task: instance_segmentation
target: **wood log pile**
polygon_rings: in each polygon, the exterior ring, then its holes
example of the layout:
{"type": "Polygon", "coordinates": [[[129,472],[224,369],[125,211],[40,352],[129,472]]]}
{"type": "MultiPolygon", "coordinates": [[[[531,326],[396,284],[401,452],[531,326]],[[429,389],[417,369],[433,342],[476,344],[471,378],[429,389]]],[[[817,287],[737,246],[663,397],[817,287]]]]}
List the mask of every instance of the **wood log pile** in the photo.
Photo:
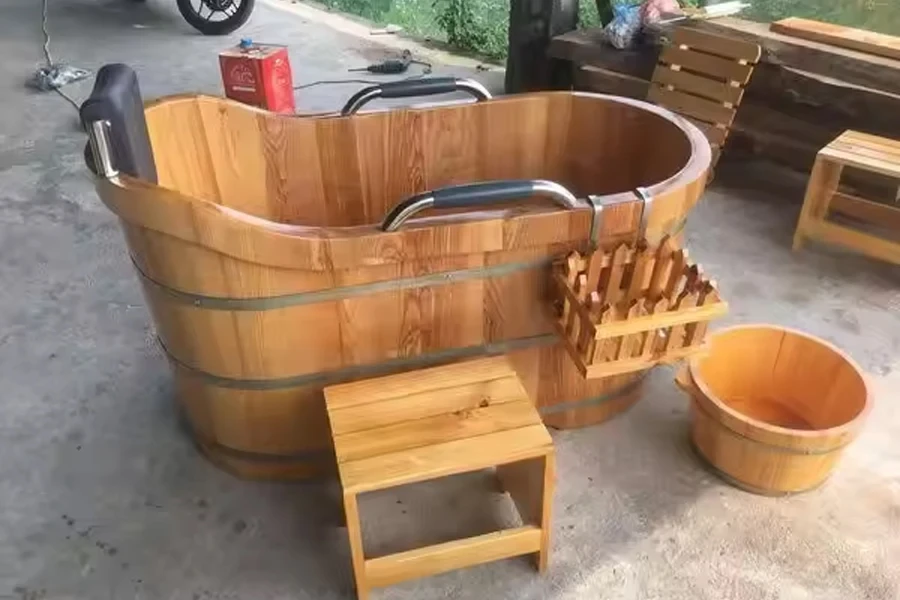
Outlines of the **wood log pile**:
{"type": "MultiPolygon", "coordinates": [[[[725,152],[726,157],[750,154],[765,157],[802,172],[809,172],[817,152],[848,128],[900,140],[900,60],[869,54],[772,32],[767,25],[731,18],[711,21],[692,21],[677,25],[694,27],[716,34],[755,42],[763,48],[763,56],[748,86],[725,152]]],[[[573,31],[553,39],[548,49],[552,57],[565,61],[573,71],[574,86],[578,89],[644,98],[662,45],[666,43],[666,28],[646,35],[643,43],[635,49],[620,51],[603,44],[599,30],[573,31]]],[[[897,185],[869,175],[850,173],[849,182],[869,193],[894,197],[897,185]]]]}

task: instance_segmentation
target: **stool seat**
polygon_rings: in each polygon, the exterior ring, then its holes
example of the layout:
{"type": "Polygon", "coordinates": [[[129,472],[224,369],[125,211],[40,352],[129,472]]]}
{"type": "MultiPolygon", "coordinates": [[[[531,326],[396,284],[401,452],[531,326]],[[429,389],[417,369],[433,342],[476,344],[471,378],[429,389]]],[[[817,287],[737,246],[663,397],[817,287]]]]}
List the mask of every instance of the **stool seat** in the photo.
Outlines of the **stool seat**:
{"type": "Polygon", "coordinates": [[[806,239],[813,239],[843,247],[877,259],[900,264],[900,243],[868,232],[835,223],[828,218],[833,214],[839,214],[885,230],[900,233],[900,206],[877,202],[838,191],[844,168],[848,166],[900,180],[900,141],[854,131],[846,131],[818,153],[807,188],[804,203],[795,233],[793,247],[795,251],[801,249],[806,239]]]}
{"type": "Polygon", "coordinates": [[[343,495],[358,595],[365,599],[370,588],[483,562],[524,554],[537,553],[539,569],[545,568],[549,539],[549,519],[554,469],[552,439],[506,358],[495,357],[334,386],[324,389],[343,495]],[[501,482],[518,507],[526,526],[366,560],[362,547],[357,500],[358,494],[496,466],[501,482]]]}

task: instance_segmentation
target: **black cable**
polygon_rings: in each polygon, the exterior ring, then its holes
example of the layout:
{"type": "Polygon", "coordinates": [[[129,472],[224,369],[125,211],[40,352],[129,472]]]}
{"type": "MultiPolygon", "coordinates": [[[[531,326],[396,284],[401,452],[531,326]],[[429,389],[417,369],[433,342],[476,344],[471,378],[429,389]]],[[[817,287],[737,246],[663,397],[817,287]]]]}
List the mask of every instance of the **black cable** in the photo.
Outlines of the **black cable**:
{"type": "MultiPolygon", "coordinates": [[[[388,82],[384,81],[371,80],[363,79],[352,79],[323,80],[319,80],[304,84],[294,86],[293,90],[298,90],[320,85],[343,84],[351,84],[378,85],[388,82]]],[[[406,81],[424,78],[425,76],[430,74],[430,69],[420,74],[400,79],[392,80],[390,81],[406,81]]]]}
{"type": "Polygon", "coordinates": [[[310,83],[294,86],[293,90],[299,90],[319,85],[334,84],[348,84],[352,83],[355,84],[378,85],[385,82],[371,80],[357,79],[341,79],[339,80],[318,80],[310,83]]]}

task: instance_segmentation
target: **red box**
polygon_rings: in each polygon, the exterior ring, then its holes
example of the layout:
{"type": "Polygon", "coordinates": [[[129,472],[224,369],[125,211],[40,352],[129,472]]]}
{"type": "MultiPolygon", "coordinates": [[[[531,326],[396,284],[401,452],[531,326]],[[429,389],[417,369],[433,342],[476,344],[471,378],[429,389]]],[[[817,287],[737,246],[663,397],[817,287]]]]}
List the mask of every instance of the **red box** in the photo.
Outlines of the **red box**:
{"type": "Polygon", "coordinates": [[[237,101],[280,113],[295,113],[295,107],[292,74],[287,49],[283,46],[254,44],[242,40],[242,44],[219,53],[220,68],[226,96],[237,101]]]}

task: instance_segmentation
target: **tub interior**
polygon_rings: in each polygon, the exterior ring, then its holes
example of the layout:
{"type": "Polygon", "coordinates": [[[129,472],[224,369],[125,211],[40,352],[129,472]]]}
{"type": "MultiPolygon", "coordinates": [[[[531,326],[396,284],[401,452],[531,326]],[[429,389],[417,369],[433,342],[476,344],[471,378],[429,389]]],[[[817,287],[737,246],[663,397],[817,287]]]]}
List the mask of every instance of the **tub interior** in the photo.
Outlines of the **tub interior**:
{"type": "Polygon", "coordinates": [[[834,349],[810,337],[776,328],[740,328],[714,334],[710,354],[694,364],[694,374],[721,403],[750,418],[780,427],[803,431],[823,430],[841,426],[850,422],[864,410],[867,400],[866,385],[857,368],[834,349]]]}
{"type": "Polygon", "coordinates": [[[277,222],[312,226],[345,227],[379,223],[392,206],[413,194],[450,185],[495,179],[547,179],[559,182],[578,196],[615,194],[661,183],[678,174],[692,158],[691,138],[678,124],[641,106],[606,98],[566,94],[543,94],[448,107],[373,113],[352,118],[281,117],[210,97],[166,99],[147,109],[148,126],[161,186],[277,222]]]}

